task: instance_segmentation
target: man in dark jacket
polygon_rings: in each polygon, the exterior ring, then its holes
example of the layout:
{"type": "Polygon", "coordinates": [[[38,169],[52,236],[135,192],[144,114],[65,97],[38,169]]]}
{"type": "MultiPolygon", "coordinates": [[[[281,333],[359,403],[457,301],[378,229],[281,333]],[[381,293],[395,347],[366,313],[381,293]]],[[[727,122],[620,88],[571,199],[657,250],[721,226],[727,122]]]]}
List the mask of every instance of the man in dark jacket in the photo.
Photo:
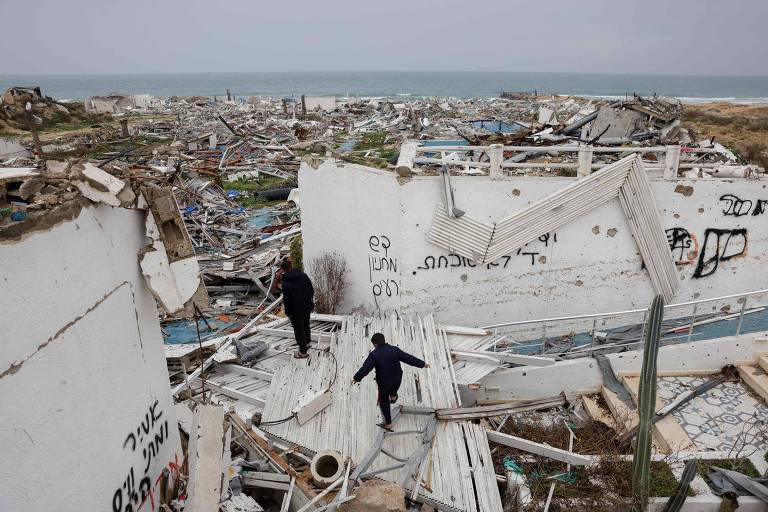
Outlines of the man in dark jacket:
{"type": "Polygon", "coordinates": [[[397,393],[401,384],[403,372],[400,362],[419,368],[427,368],[431,366],[422,360],[392,345],[386,343],[384,335],[376,332],[371,338],[374,348],[369,354],[362,366],[353,377],[352,384],[358,383],[375,368],[376,372],[376,380],[378,388],[378,401],[384,421],[377,425],[387,430],[391,430],[392,425],[390,404],[396,402],[398,397],[397,393]]]}
{"type": "Polygon", "coordinates": [[[300,350],[294,354],[295,358],[303,359],[308,357],[307,349],[311,340],[310,325],[310,314],[314,307],[313,299],[314,289],[311,280],[305,273],[293,268],[290,260],[286,257],[281,264],[281,268],[284,272],[282,278],[282,289],[284,310],[290,321],[293,328],[296,341],[300,350]]]}

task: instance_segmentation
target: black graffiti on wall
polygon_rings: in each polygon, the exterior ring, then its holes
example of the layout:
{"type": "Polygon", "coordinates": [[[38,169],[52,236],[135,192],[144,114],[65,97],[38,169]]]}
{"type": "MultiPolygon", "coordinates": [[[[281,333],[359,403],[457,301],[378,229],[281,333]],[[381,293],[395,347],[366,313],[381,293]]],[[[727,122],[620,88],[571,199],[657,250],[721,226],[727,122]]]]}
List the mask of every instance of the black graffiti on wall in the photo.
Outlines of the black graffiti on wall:
{"type": "Polygon", "coordinates": [[[713,275],[719,269],[719,263],[743,256],[747,255],[748,237],[746,228],[728,229],[707,228],[704,233],[704,237],[701,248],[697,264],[693,276],[695,278],[701,278],[713,275]]]}
{"type": "Polygon", "coordinates": [[[156,399],[148,408],[135,430],[131,430],[126,436],[122,448],[134,453],[140,450],[143,460],[142,464],[143,468],[142,476],[137,487],[136,484],[136,475],[137,471],[132,465],[120,486],[116,488],[112,498],[112,512],[133,512],[139,509],[148,498],[154,511],[154,502],[152,490],[152,480],[148,473],[153,461],[160,454],[160,448],[170,435],[168,420],[163,418],[163,414],[159,407],[159,403],[156,399]]]}
{"type": "Polygon", "coordinates": [[[680,227],[674,227],[665,230],[666,235],[670,248],[672,254],[677,265],[687,265],[693,262],[698,254],[698,244],[696,238],[687,229],[680,227]]]}
{"type": "Polygon", "coordinates": [[[368,240],[368,247],[370,252],[368,257],[369,277],[369,281],[372,286],[371,290],[374,297],[385,296],[390,297],[399,295],[399,281],[395,279],[398,275],[398,259],[388,254],[391,247],[391,239],[385,235],[382,234],[378,235],[371,235],[368,240]]]}
{"type": "MultiPolygon", "coordinates": [[[[450,254],[448,255],[428,255],[424,258],[424,262],[416,268],[419,270],[433,270],[446,268],[485,268],[487,271],[495,268],[506,268],[513,259],[513,255],[506,255],[501,257],[498,261],[485,264],[477,264],[472,260],[456,254],[450,254]]],[[[514,252],[514,256],[520,256],[529,260],[532,266],[546,261],[536,257],[541,255],[541,251],[528,248],[529,244],[527,244],[523,247],[518,249],[514,252]]],[[[545,248],[557,242],[557,233],[547,233],[538,237],[538,241],[544,244],[545,248]]]]}
{"type": "Polygon", "coordinates": [[[725,203],[722,215],[739,217],[749,215],[756,216],[764,214],[768,206],[768,199],[758,199],[754,201],[747,199],[742,199],[735,195],[731,194],[725,194],[720,197],[720,201],[725,203]]]}

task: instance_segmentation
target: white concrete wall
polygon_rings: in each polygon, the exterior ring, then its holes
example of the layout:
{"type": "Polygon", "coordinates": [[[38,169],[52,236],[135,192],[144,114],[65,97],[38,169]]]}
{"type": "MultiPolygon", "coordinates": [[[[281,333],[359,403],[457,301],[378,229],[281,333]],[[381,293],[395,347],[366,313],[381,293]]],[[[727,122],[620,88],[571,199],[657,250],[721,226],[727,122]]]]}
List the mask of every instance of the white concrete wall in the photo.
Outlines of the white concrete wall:
{"type": "MultiPolygon", "coordinates": [[[[436,204],[442,200],[441,182],[437,176],[414,177],[400,185],[394,173],[327,161],[316,170],[304,164],[300,171],[305,259],[332,248],[346,256],[350,270],[347,309],[360,304],[370,311],[382,302],[374,294],[369,277],[367,237],[384,233],[393,240],[387,256],[397,260],[398,298],[385,303],[404,312],[434,311],[438,320],[458,325],[487,325],[507,321],[648,307],[654,293],[617,198],[500,260],[497,265],[475,265],[430,243],[427,238],[436,204]]],[[[768,287],[768,274],[763,268],[768,258],[768,205],[768,193],[764,181],[730,180],[665,181],[653,178],[652,185],[665,229],[677,229],[674,252],[682,282],[675,303],[768,287]],[[727,193],[752,203],[739,203],[735,212],[733,201],[719,198],[727,193]]],[[[509,177],[495,181],[485,177],[454,177],[456,205],[472,217],[485,222],[498,220],[571,183],[574,178],[509,177]]]]}
{"type": "Polygon", "coordinates": [[[117,511],[158,509],[159,476],[166,467],[174,479],[182,459],[176,418],[171,398],[155,301],[143,282],[138,263],[138,251],[145,243],[143,211],[98,206],[83,209],[77,218],[44,231],[32,232],[19,242],[0,242],[0,308],[3,320],[0,355],[0,454],[0,510],[117,511]]]}
{"type": "Polygon", "coordinates": [[[399,184],[389,173],[384,173],[366,167],[349,164],[337,169],[334,163],[328,163],[320,171],[308,167],[300,173],[300,194],[308,193],[309,199],[305,201],[302,195],[302,233],[304,248],[304,265],[312,276],[312,259],[326,252],[335,252],[344,256],[348,273],[346,300],[342,307],[345,312],[359,307],[369,312],[390,311],[400,307],[400,294],[401,278],[400,259],[403,254],[401,238],[403,214],[399,202],[399,184]]]}

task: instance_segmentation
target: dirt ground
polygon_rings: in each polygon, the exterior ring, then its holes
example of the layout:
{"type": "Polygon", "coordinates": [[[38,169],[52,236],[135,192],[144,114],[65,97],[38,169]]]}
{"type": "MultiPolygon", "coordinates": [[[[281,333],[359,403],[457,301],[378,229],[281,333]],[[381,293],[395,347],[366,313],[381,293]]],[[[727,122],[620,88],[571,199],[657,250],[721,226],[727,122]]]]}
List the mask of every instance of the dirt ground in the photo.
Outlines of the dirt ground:
{"type": "Polygon", "coordinates": [[[693,130],[696,140],[714,137],[716,141],[735,151],[744,158],[767,169],[768,169],[768,105],[742,105],[723,102],[704,104],[686,104],[683,119],[683,126],[693,130]]]}

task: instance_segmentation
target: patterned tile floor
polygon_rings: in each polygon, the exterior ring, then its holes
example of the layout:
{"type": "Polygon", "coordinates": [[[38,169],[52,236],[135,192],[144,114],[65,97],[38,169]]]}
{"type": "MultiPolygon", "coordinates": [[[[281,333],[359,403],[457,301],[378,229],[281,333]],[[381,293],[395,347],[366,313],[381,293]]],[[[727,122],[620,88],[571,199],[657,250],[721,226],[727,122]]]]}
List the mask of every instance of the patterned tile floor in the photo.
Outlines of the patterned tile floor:
{"type": "MultiPolygon", "coordinates": [[[[754,397],[741,382],[725,382],[697,397],[672,414],[701,451],[732,451],[737,444],[736,450],[746,455],[755,450],[768,450],[768,406],[754,397]]],[[[659,377],[658,397],[666,404],[683,393],[703,383],[707,379],[700,377],[659,377]]]]}

